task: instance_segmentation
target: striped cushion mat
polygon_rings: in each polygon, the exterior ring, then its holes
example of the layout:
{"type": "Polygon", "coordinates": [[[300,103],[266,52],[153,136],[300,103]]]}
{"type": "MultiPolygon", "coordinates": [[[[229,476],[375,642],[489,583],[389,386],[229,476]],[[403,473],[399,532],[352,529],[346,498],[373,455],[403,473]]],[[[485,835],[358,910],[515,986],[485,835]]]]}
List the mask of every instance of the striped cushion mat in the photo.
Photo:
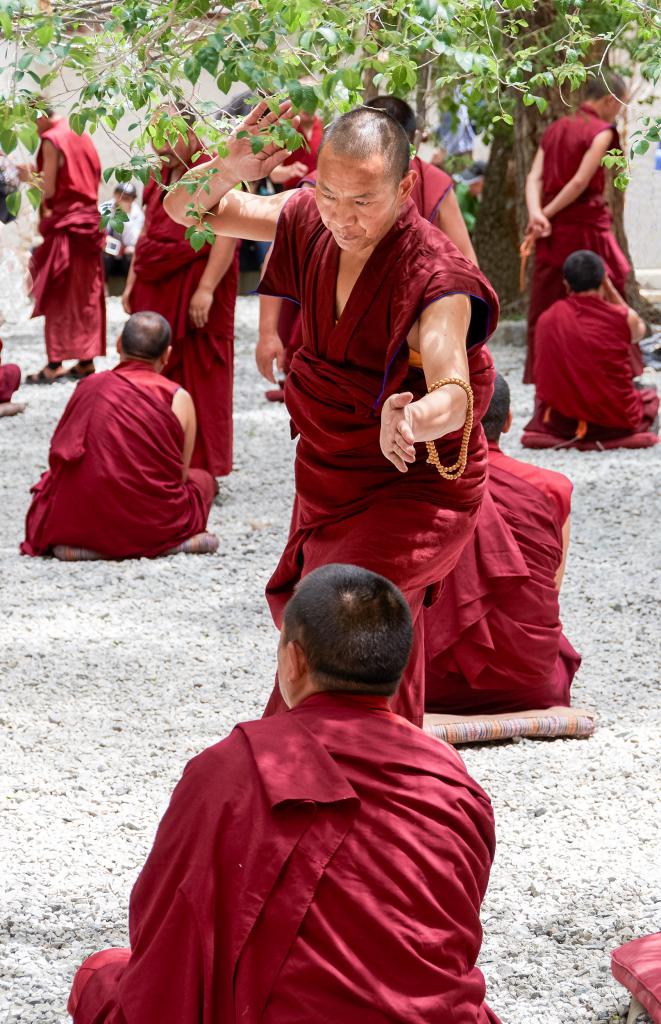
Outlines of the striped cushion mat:
{"type": "MultiPolygon", "coordinates": [[[[163,553],[162,557],[180,553],[199,554],[208,554],[217,552],[219,544],[218,536],[204,531],[189,538],[177,546],[163,553]]],[[[60,561],[83,561],[104,560],[105,556],[89,549],[64,545],[53,546],[53,555],[60,561]]]]}
{"type": "Polygon", "coordinates": [[[425,714],[423,728],[430,735],[454,745],[491,742],[519,737],[546,739],[561,737],[583,738],[592,735],[595,729],[595,713],[589,710],[566,707],[555,707],[544,710],[534,710],[493,715],[453,715],[425,714]]]}

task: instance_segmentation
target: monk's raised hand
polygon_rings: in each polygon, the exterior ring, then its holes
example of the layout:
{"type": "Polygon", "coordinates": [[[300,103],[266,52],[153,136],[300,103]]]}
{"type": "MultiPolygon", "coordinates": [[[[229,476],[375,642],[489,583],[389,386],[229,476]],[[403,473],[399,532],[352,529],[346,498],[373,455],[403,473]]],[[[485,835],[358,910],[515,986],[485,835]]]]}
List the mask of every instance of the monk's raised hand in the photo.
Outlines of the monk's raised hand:
{"type": "Polygon", "coordinates": [[[268,134],[275,124],[285,120],[291,121],[293,127],[297,129],[300,118],[293,113],[292,103],[288,101],[281,102],[278,113],[272,112],[265,101],[261,101],[228,138],[227,153],[222,162],[223,169],[230,172],[237,181],[254,181],[266,177],[289,156],[289,151],[273,143],[269,143],[257,153],[252,152],[252,138],[268,134]]]}
{"type": "Polygon", "coordinates": [[[382,452],[387,459],[393,463],[400,472],[408,472],[408,464],[415,462],[416,454],[414,444],[415,440],[412,425],[411,403],[414,397],[412,393],[400,393],[392,396],[384,403],[381,415],[380,445],[382,452]]]}

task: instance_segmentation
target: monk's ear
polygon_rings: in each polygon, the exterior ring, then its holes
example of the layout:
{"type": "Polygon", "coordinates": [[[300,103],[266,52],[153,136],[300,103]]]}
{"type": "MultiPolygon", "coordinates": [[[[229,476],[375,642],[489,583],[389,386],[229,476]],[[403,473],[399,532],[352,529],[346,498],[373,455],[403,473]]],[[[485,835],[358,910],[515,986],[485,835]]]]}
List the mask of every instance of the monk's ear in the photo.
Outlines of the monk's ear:
{"type": "Polygon", "coordinates": [[[120,357],[124,355],[124,351],[123,350],[121,333],[117,336],[116,343],[116,350],[120,357]]]}
{"type": "Polygon", "coordinates": [[[567,280],[563,278],[563,284],[565,291],[566,294],[571,294],[571,288],[567,280]]]}
{"type": "Polygon", "coordinates": [[[415,170],[410,169],[404,176],[401,181],[399,187],[399,199],[401,203],[406,202],[410,197],[418,177],[415,170]]]}
{"type": "Polygon", "coordinates": [[[511,428],[513,420],[513,415],[511,410],[509,410],[506,417],[502,430],[503,433],[508,433],[511,428]]]}
{"type": "Polygon", "coordinates": [[[163,354],[162,359],[163,363],[163,367],[167,366],[171,356],[172,350],[172,345],[169,345],[163,354]]]}

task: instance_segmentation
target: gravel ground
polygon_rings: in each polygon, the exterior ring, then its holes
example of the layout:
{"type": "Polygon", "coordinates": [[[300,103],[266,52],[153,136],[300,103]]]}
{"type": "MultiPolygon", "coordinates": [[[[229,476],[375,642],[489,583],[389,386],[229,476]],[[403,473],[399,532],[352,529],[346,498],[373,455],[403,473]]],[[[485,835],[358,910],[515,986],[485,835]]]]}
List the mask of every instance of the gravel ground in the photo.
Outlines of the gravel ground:
{"type": "MultiPolygon", "coordinates": [[[[2,910],[4,945],[0,958],[0,1021],[48,1024],[63,1021],[71,975],[84,956],[101,947],[125,944],[128,895],[174,784],[188,758],[226,734],[236,720],[258,717],[272,685],[276,637],[262,594],[285,540],[292,493],[291,446],[285,409],[265,403],[252,358],[256,316],[255,299],[241,298],[237,307],[236,470],[222,488],[209,524],[222,538],[218,556],[114,563],[66,564],[17,556],[30,487],[46,464],[49,438],[73,385],[20,391],[29,406],[25,416],[0,421],[0,569],[2,573],[0,655],[3,796],[0,870],[6,881],[2,910]]],[[[575,482],[572,550],[562,599],[566,633],[585,658],[574,688],[575,703],[599,709],[599,729],[589,741],[523,742],[469,749],[464,755],[470,770],[491,795],[496,811],[499,846],[483,915],[485,938],[481,956],[490,1002],[506,1024],[572,1024],[577,1021],[619,1022],[625,1015],[627,995],[610,977],[608,952],[621,943],[659,928],[658,868],[659,716],[655,664],[659,564],[649,532],[656,532],[651,510],[660,479],[657,449],[633,453],[526,453],[526,459],[566,472],[575,482]]],[[[512,385],[516,418],[504,448],[515,455],[532,392],[520,385],[522,349],[497,343],[493,354],[512,385]]],[[[6,357],[33,371],[43,360],[41,324],[5,329],[6,357]]],[[[122,313],[111,299],[109,336],[114,336],[122,313]]]]}

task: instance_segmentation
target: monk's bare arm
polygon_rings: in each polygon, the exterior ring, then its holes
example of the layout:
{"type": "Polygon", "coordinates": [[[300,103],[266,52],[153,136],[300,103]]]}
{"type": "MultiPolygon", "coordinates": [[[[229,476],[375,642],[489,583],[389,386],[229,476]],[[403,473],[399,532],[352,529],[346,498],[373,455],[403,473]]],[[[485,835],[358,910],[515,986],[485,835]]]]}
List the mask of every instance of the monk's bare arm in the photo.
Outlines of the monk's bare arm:
{"type": "Polygon", "coordinates": [[[233,238],[223,237],[218,237],[210,250],[205,269],[189,304],[189,316],[195,328],[201,328],[206,325],[214,298],[214,291],[231,266],[235,256],[236,242],[233,238]]]}
{"type": "Polygon", "coordinates": [[[585,154],[576,172],[560,191],[544,208],[542,212],[550,220],[559,212],[576,200],[584,191],[599,168],[602,160],[611,145],[613,134],[612,129],[606,129],[598,134],[585,154]]]}
{"type": "Polygon", "coordinates": [[[44,202],[46,203],[55,195],[57,184],[57,178],[59,166],[60,156],[59,152],[56,148],[49,140],[45,139],[42,143],[42,166],[40,187],[43,195],[44,202]]]}
{"type": "Polygon", "coordinates": [[[270,196],[261,196],[237,191],[236,186],[243,181],[255,181],[266,177],[288,157],[288,151],[269,142],[257,155],[252,152],[252,138],[269,131],[280,120],[290,120],[296,128],[299,120],[293,115],[290,102],[281,104],[279,114],[272,114],[265,103],[259,103],[228,140],[226,155],[200,165],[185,174],[164,200],[165,210],[173,220],[185,226],[194,225],[201,218],[219,235],[262,241],[273,240],[280,211],[292,193],[284,192],[270,196]],[[199,186],[190,193],[189,188],[198,182],[199,186]]]}
{"type": "Polygon", "coordinates": [[[550,222],[542,211],[543,174],[544,164],[544,150],[539,146],[526,179],[525,194],[528,213],[528,222],[525,234],[532,234],[536,237],[547,237],[551,231],[550,222]]]}
{"type": "MultiPolygon", "coordinates": [[[[414,402],[412,393],[404,393],[391,396],[383,406],[381,424],[381,446],[383,454],[402,472],[407,472],[407,464],[416,461],[414,443],[437,439],[465,426],[467,399],[465,391],[458,385],[446,385],[414,402]]],[[[471,317],[470,300],[466,295],[451,295],[432,303],[423,313],[419,322],[418,339],[419,349],[428,386],[442,378],[458,378],[469,383],[469,374],[466,347],[466,338],[471,317]]]]}
{"type": "Polygon", "coordinates": [[[182,387],[175,393],[172,403],[172,411],[179,421],[184,432],[183,461],[182,481],[187,482],[196,436],[197,427],[195,406],[191,397],[182,387]]]}
{"type": "Polygon", "coordinates": [[[570,516],[568,516],[562,528],[562,534],[563,550],[561,563],[556,573],[555,580],[555,588],[559,594],[564,577],[569,547],[571,531],[570,516]]]}
{"type": "Polygon", "coordinates": [[[465,221],[462,215],[454,190],[451,188],[441,204],[436,215],[435,224],[456,246],[464,256],[477,266],[478,262],[465,221]]]}

